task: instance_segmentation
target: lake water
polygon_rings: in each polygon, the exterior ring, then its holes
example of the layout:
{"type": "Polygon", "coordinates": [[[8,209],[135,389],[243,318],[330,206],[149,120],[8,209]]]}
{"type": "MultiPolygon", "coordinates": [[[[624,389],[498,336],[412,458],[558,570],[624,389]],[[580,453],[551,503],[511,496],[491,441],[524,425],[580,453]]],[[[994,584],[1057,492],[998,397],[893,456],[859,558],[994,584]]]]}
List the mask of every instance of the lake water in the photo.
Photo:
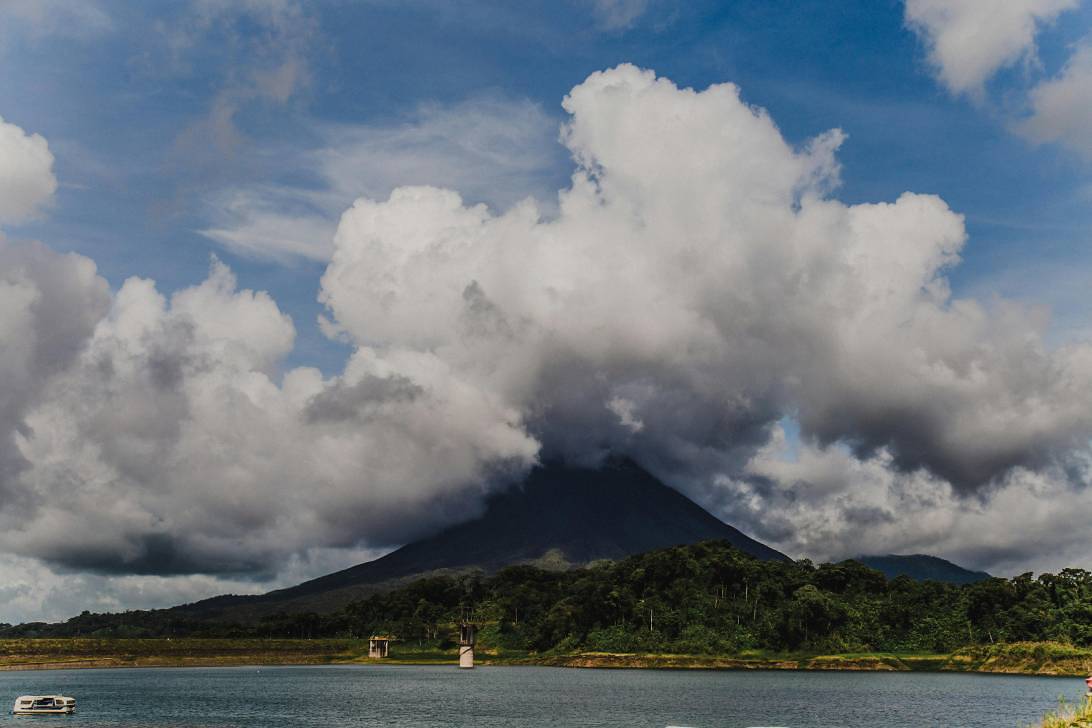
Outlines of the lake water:
{"type": "Polygon", "coordinates": [[[58,692],[78,698],[78,714],[62,717],[0,715],[0,726],[79,726],[184,727],[393,726],[492,726],[510,728],[537,726],[678,726],[743,728],[748,726],[914,728],[921,726],[1023,728],[1057,705],[1059,694],[1073,700],[1081,697],[1084,686],[1080,679],[966,674],[598,670],[528,667],[482,667],[467,672],[450,666],[381,666],[119,669],[0,673],[0,709],[8,712],[17,695],[58,692]]]}

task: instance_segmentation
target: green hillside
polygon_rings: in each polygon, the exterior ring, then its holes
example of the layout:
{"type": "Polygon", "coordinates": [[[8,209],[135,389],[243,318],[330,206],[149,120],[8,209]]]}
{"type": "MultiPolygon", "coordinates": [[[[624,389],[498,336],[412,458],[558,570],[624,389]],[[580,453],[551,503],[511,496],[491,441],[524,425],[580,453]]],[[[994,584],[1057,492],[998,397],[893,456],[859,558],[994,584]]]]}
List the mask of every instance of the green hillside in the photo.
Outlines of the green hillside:
{"type": "Polygon", "coordinates": [[[396,634],[404,645],[443,648],[450,644],[453,625],[466,615],[482,625],[483,644],[499,649],[539,655],[583,652],[712,655],[736,654],[749,650],[822,654],[870,652],[949,654],[958,649],[971,656],[979,645],[1002,667],[1006,660],[1030,666],[1047,658],[1034,650],[1056,651],[1092,645],[1092,575],[1078,568],[1032,578],[1030,574],[963,585],[887,578],[854,561],[816,566],[808,562],[760,561],[720,540],[656,551],[580,569],[552,571],[529,566],[509,567],[490,577],[480,573],[420,579],[392,591],[367,597],[331,614],[274,614],[253,621],[213,622],[184,617],[169,609],[108,615],[85,614],[58,625],[31,624],[0,629],[0,637],[78,636],[333,637],[352,638],[380,632],[396,634]],[[1053,647],[1022,648],[1016,643],[1055,642],[1053,647]]]}

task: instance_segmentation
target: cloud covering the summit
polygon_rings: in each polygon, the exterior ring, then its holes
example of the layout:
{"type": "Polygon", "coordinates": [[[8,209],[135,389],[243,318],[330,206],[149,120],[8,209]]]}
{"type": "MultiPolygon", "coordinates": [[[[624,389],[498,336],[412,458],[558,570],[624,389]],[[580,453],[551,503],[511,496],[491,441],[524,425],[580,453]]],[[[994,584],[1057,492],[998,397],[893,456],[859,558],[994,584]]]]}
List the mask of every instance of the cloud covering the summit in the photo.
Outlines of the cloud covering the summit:
{"type": "Polygon", "coordinates": [[[950,297],[944,271],[956,263],[966,236],[962,218],[934,196],[905,193],[891,203],[845,205],[830,195],[839,182],[835,152],[845,136],[835,129],[794,150],[765,112],[747,105],[731,83],[693,92],[629,65],[593,75],[566,96],[563,138],[578,165],[571,187],[561,192],[559,217],[543,220],[531,201],[496,216],[481,206],[465,207],[455,192],[428,188],[397,189],[387,201],[359,200],[342,218],[321,293],[340,331],[359,344],[437,357],[468,381],[524,413],[528,428],[548,452],[591,459],[606,451],[629,451],[665,473],[729,471],[767,439],[771,425],[788,413],[800,419],[805,434],[823,443],[844,442],[863,454],[887,448],[899,470],[929,469],[963,491],[978,490],[1017,465],[1035,468],[1054,462],[1089,433],[1090,349],[1047,350],[1041,336],[1045,322],[1040,312],[1001,301],[992,307],[950,297]]]}
{"type": "MultiPolygon", "coordinates": [[[[565,97],[562,139],[576,165],[549,216],[531,198],[500,212],[464,203],[458,191],[424,186],[396,188],[387,199],[360,198],[342,215],[319,294],[328,311],[323,328],[353,346],[342,373],[328,378],[310,367],[284,369],[297,332],[291,319],[264,292],[241,289],[229,268],[214,259],[206,281],[166,296],[149,279],[129,278],[113,293],[88,258],[26,243],[0,242],[0,373],[0,551],[62,567],[110,574],[262,576],[308,550],[394,545],[475,512],[488,489],[502,487],[544,457],[591,463],[608,452],[627,454],[739,526],[776,544],[837,555],[837,539],[850,548],[867,513],[899,517],[892,490],[921,482],[956,512],[1013,488],[1030,501],[1083,488],[1092,423],[1092,346],[1048,347],[1044,312],[1002,299],[989,304],[952,297],[946,278],[967,239],[963,219],[938,197],[907,192],[890,201],[853,205],[838,201],[840,130],[827,132],[796,148],[787,142],[768,113],[745,102],[733,83],[695,91],[629,64],[590,75],[565,97]],[[781,420],[798,420],[807,456],[770,463],[781,420]]],[[[925,519],[885,530],[890,548],[920,543],[936,524],[925,519]]],[[[42,164],[11,166],[22,158],[1,147],[0,178],[43,179],[42,164]]],[[[975,565],[1000,563],[1009,543],[982,546],[975,565]]],[[[20,150],[29,138],[20,130],[0,140],[20,150]]],[[[26,215],[44,202],[41,194],[13,209],[26,215]]]]}

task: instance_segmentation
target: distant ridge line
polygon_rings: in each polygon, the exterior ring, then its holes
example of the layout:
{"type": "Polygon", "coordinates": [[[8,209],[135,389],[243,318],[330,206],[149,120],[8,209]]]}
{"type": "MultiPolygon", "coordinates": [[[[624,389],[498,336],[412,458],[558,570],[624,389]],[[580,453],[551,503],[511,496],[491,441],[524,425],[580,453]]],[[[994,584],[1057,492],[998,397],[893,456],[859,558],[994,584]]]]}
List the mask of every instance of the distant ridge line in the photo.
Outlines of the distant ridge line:
{"type": "Polygon", "coordinates": [[[905,576],[918,581],[937,581],[955,584],[970,584],[992,578],[991,574],[981,571],[972,571],[939,557],[922,554],[901,555],[895,554],[860,556],[854,559],[881,572],[889,579],[905,576]]]}

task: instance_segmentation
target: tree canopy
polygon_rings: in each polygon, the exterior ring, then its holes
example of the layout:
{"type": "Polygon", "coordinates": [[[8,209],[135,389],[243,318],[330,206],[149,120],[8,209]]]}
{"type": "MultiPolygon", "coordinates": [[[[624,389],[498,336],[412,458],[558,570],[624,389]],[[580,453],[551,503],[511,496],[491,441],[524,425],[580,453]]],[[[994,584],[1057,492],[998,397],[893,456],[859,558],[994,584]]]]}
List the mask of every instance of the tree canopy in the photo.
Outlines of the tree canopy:
{"type": "Polygon", "coordinates": [[[0,625],[0,636],[113,636],[336,637],[391,633],[403,640],[440,645],[450,641],[454,624],[467,617],[481,624],[481,639],[498,647],[534,651],[596,650],[622,652],[733,653],[744,649],[850,651],[951,651],[966,645],[1050,640],[1082,646],[1092,645],[1092,574],[1081,569],[1066,569],[1057,574],[1023,574],[1011,579],[993,578],[966,586],[904,578],[891,579],[853,560],[816,566],[806,560],[796,562],[758,561],[719,540],[649,552],[621,560],[565,571],[551,571],[529,566],[512,566],[493,575],[431,576],[356,602],[333,614],[279,614],[244,623],[219,623],[198,619],[178,610],[138,611],[103,615],[86,612],[61,624],[0,625]]]}

